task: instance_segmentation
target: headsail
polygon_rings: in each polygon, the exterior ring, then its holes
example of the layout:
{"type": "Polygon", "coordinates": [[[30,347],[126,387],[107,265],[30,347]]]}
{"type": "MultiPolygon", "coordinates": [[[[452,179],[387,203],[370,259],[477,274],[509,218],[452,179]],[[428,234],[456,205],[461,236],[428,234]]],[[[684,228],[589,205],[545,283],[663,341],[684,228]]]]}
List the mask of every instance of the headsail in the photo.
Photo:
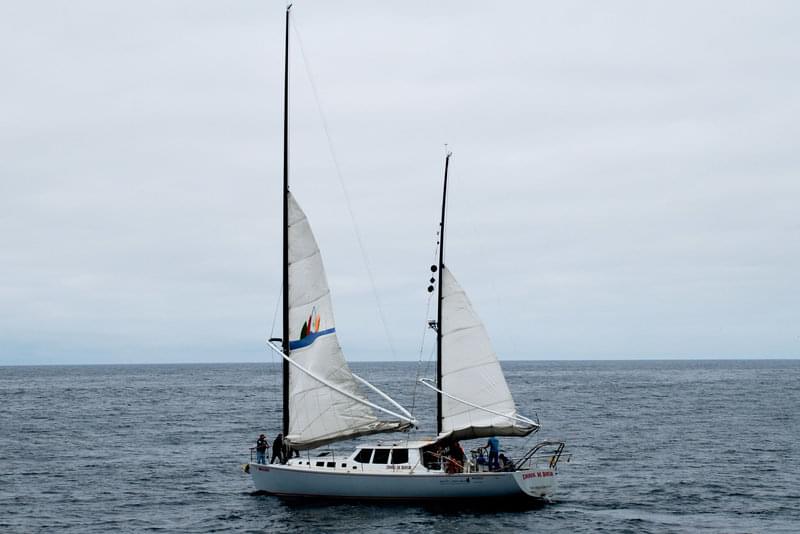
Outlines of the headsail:
{"type": "MultiPolygon", "coordinates": [[[[351,371],[345,360],[336,335],[330,294],[319,249],[306,216],[292,195],[288,193],[289,290],[288,294],[290,347],[292,360],[318,377],[355,397],[363,398],[351,371]]],[[[302,372],[292,369],[289,379],[289,408],[291,415],[287,440],[296,449],[306,449],[357,436],[401,430],[411,426],[405,421],[380,421],[371,408],[343,394],[302,372]]]]}
{"type": "Polygon", "coordinates": [[[518,415],[515,404],[483,323],[475,312],[465,292],[447,268],[443,267],[439,277],[442,288],[442,389],[442,434],[451,434],[457,439],[466,439],[490,436],[524,436],[539,428],[535,423],[529,423],[518,415]]]}

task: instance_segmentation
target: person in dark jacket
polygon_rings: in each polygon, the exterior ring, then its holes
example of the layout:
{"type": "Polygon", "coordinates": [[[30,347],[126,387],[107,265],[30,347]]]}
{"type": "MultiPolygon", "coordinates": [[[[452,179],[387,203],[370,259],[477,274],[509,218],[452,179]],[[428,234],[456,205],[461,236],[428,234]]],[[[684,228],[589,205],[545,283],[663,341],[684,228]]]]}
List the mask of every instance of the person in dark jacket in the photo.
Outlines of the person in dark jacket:
{"type": "Polygon", "coordinates": [[[515,465],[513,461],[508,458],[501,452],[498,457],[501,472],[502,471],[515,471],[515,465]]]}
{"type": "Polygon", "coordinates": [[[269,447],[268,441],[265,435],[261,434],[258,439],[256,444],[256,448],[257,456],[256,463],[261,464],[266,464],[266,452],[269,447]]]}
{"type": "Polygon", "coordinates": [[[276,438],[273,442],[272,448],[273,448],[270,464],[275,463],[276,457],[281,464],[285,463],[284,454],[284,444],[283,437],[282,433],[279,433],[276,438]]]}

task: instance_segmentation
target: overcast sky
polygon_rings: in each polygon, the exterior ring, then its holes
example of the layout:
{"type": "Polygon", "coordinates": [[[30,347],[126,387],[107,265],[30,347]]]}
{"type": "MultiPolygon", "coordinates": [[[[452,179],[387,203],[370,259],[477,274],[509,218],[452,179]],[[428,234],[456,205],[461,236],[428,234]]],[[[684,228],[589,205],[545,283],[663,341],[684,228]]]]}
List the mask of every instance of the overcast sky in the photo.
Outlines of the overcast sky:
{"type": "MultiPolygon", "coordinates": [[[[800,31],[798,2],[297,2],[292,10],[291,187],[310,218],[326,263],[341,343],[349,360],[418,359],[426,318],[428,269],[434,257],[445,142],[453,152],[446,261],[484,319],[501,359],[800,357],[800,31]],[[298,43],[300,38],[387,321],[384,328],[298,43]]],[[[0,14],[0,364],[273,361],[264,348],[279,298],[284,3],[257,1],[3,2],[0,14]]]]}

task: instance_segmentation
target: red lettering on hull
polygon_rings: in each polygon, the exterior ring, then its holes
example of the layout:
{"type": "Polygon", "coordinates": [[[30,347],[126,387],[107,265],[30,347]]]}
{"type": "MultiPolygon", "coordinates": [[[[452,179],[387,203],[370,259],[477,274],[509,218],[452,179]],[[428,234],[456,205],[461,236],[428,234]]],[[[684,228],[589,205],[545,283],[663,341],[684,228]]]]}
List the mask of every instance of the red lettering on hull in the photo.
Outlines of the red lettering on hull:
{"type": "Polygon", "coordinates": [[[548,471],[544,472],[531,472],[523,474],[523,480],[527,480],[531,478],[551,477],[555,473],[548,471]]]}

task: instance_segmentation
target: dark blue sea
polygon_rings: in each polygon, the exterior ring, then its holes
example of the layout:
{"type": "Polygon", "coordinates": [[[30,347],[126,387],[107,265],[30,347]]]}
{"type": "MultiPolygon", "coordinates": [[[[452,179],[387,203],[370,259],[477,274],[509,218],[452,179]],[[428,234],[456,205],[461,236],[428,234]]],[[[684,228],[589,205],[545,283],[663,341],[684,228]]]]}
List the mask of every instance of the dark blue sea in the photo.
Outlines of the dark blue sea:
{"type": "MultiPolygon", "coordinates": [[[[561,465],[560,492],[546,506],[485,506],[473,503],[393,505],[317,502],[292,502],[254,493],[250,479],[240,471],[259,432],[274,436],[281,422],[278,366],[263,364],[0,367],[0,532],[99,532],[118,531],[211,532],[477,532],[800,532],[800,361],[705,361],[517,362],[502,364],[522,414],[538,414],[544,428],[536,438],[564,438],[573,457],[561,465]]],[[[417,437],[430,436],[434,400],[429,390],[413,386],[418,364],[356,363],[352,368],[414,410],[424,423],[417,437]]],[[[505,440],[500,445],[512,454],[522,448],[526,440],[505,440]]]]}

